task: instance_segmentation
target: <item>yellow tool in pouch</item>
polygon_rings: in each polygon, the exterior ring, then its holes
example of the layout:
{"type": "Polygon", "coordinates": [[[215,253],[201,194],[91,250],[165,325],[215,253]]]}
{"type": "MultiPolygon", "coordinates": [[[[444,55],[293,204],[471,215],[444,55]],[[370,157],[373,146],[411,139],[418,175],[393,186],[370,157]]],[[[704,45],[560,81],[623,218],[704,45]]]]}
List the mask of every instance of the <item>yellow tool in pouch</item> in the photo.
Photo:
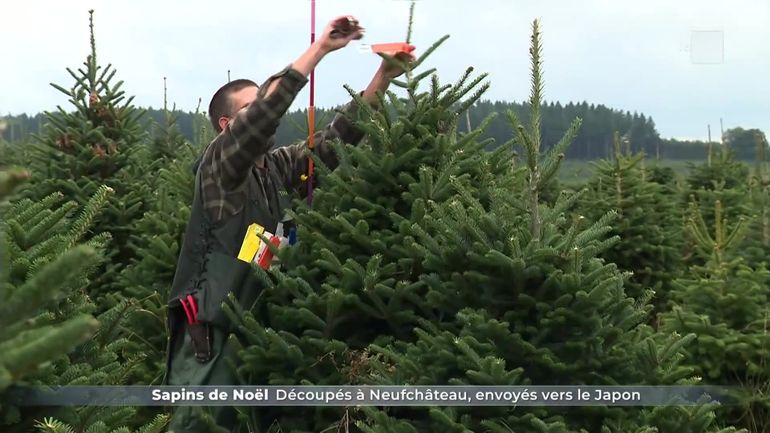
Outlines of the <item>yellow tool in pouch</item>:
{"type": "Polygon", "coordinates": [[[246,232],[240,251],[238,255],[238,259],[245,262],[251,262],[256,255],[262,242],[260,236],[265,231],[264,227],[255,223],[249,226],[246,232]]]}

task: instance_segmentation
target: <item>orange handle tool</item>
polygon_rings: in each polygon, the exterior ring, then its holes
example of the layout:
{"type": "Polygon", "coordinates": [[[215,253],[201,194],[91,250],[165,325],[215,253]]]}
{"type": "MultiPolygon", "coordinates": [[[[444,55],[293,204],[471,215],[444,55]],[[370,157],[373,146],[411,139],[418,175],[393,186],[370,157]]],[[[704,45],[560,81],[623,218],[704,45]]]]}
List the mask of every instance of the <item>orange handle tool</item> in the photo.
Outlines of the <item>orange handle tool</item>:
{"type": "Polygon", "coordinates": [[[415,50],[415,46],[410,44],[404,43],[382,43],[380,44],[375,44],[371,45],[372,51],[375,53],[382,53],[393,56],[401,52],[410,53],[415,50]]]}

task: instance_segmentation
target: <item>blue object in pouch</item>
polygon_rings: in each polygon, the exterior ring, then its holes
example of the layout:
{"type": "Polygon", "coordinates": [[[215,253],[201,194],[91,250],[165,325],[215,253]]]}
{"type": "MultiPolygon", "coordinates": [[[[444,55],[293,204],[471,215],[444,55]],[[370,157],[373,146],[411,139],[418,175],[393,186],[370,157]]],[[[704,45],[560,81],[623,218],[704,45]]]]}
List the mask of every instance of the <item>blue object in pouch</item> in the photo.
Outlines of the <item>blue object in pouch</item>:
{"type": "Polygon", "coordinates": [[[297,231],[296,227],[292,227],[291,229],[290,227],[288,239],[289,245],[292,245],[296,243],[297,239],[297,231]]]}

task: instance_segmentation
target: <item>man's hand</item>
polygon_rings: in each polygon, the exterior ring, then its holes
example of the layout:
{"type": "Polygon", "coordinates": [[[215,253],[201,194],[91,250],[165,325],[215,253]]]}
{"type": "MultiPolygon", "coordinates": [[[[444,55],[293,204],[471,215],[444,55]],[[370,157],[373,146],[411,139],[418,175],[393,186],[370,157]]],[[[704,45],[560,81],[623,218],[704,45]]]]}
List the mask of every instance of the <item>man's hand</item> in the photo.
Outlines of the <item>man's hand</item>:
{"type": "MultiPolygon", "coordinates": [[[[402,75],[405,71],[400,65],[385,58],[383,58],[380,68],[383,78],[390,80],[402,75]]],[[[400,52],[393,57],[406,65],[408,65],[415,61],[415,57],[414,54],[405,52],[400,52]]]]}
{"type": "Polygon", "coordinates": [[[331,52],[346,46],[350,41],[360,39],[363,37],[365,29],[359,25],[358,21],[353,16],[340,16],[329,22],[324,29],[315,43],[324,54],[331,52]]]}
{"type": "MultiPolygon", "coordinates": [[[[358,25],[358,21],[353,16],[340,16],[327,24],[320,36],[302,55],[291,64],[292,67],[306,78],[322,59],[330,52],[346,46],[349,42],[363,37],[364,29],[358,25]],[[338,30],[333,36],[331,32],[338,30]]],[[[273,81],[268,87],[265,93],[265,97],[272,94],[278,87],[280,79],[273,81]]]]}
{"type": "MultiPolygon", "coordinates": [[[[399,76],[405,72],[402,67],[384,58],[382,63],[362,95],[363,99],[373,106],[379,108],[379,101],[377,97],[377,92],[385,93],[390,85],[391,80],[399,76]]],[[[394,57],[409,67],[416,57],[411,53],[401,52],[394,57]]]]}

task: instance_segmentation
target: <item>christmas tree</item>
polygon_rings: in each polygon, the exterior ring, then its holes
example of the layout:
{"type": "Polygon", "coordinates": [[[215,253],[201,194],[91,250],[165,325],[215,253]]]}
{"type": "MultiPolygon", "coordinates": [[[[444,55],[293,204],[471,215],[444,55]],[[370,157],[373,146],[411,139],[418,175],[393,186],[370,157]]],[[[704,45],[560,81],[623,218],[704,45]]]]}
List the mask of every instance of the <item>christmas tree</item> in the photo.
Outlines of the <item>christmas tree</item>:
{"type": "MultiPolygon", "coordinates": [[[[694,337],[658,334],[644,323],[650,310],[650,292],[635,300],[624,292],[624,275],[613,265],[597,257],[618,239],[608,236],[614,216],[613,210],[595,221],[582,217],[568,218],[566,212],[581,195],[563,194],[554,205],[544,204],[539,193],[558,168],[562,153],[576,132],[580,121],[575,121],[560,142],[556,143],[543,158],[540,154],[541,54],[539,24],[535,20],[530,52],[532,59],[531,128],[527,129],[511,114],[518,141],[526,148],[526,166],[513,182],[498,182],[489,206],[478,200],[472,188],[462,189],[456,198],[435,206],[423,227],[412,227],[423,234],[416,239],[425,258],[426,278],[432,290],[425,299],[445,313],[446,321],[424,320],[415,331],[419,338],[415,342],[396,341],[386,346],[373,346],[367,380],[381,384],[555,385],[564,384],[673,384],[694,383],[690,370],[680,364],[682,346],[694,337]]],[[[574,431],[716,431],[709,406],[692,409],[665,407],[647,410],[600,407],[565,409],[543,407],[531,408],[447,408],[367,410],[368,417],[356,423],[364,431],[493,431],[497,432],[574,431]]]]}
{"type": "Polygon", "coordinates": [[[33,177],[23,194],[36,201],[56,192],[64,193],[64,197],[82,205],[104,184],[116,191],[111,195],[104,211],[94,223],[94,229],[98,232],[110,233],[113,239],[106,251],[107,259],[90,284],[89,292],[98,300],[101,294],[117,291],[114,285],[117,273],[131,257],[128,241],[132,233],[135,220],[141,216],[152,190],[150,180],[152,172],[146,164],[148,158],[146,148],[142,143],[144,133],[139,120],[143,112],[132,105],[133,98],[126,99],[122,81],[113,83],[116,72],[110,64],[103,68],[97,62],[93,20],[93,9],[89,12],[90,40],[90,53],[82,67],[76,71],[66,68],[75,81],[70,90],[55,84],[51,85],[66,95],[71,106],[70,112],[59,106],[57,112],[46,112],[47,123],[33,150],[29,167],[33,177]]]}
{"type": "MultiPolygon", "coordinates": [[[[135,308],[127,299],[99,314],[97,307],[87,294],[90,279],[105,257],[104,250],[111,237],[103,233],[86,238],[99,212],[103,210],[112,191],[109,187],[101,186],[75,219],[72,214],[79,208],[76,202],[69,201],[57,207],[64,195],[53,194],[39,202],[23,199],[13,203],[3,219],[0,241],[2,246],[1,291],[3,316],[0,337],[0,392],[18,387],[68,385],[122,385],[142,361],[142,356],[133,356],[124,349],[130,345],[126,323],[135,308]]],[[[0,421],[7,432],[25,432],[37,425],[44,431],[102,431],[109,426],[108,432],[118,426],[140,426],[144,422],[137,418],[135,408],[71,407],[54,408],[20,407],[4,401],[0,406],[0,421]],[[71,429],[62,427],[65,422],[71,429]]],[[[145,427],[166,425],[167,417],[160,416],[145,427]]]]}
{"type": "Polygon", "coordinates": [[[190,216],[190,205],[192,201],[194,174],[191,169],[198,152],[187,144],[177,151],[177,159],[167,163],[158,173],[158,185],[153,195],[149,210],[136,223],[137,235],[132,237],[130,245],[136,258],[124,268],[117,279],[121,292],[109,297],[112,303],[117,303],[123,298],[136,299],[140,307],[131,319],[132,338],[136,343],[134,350],[138,353],[147,352],[146,364],[132,382],[144,384],[159,384],[164,374],[168,331],[166,322],[168,292],[174,277],[183,233],[190,216]]]}
{"type": "MultiPolygon", "coordinates": [[[[0,297],[3,301],[0,340],[0,423],[7,432],[26,432],[33,428],[45,432],[102,431],[126,431],[130,425],[142,432],[162,431],[169,419],[164,415],[158,415],[146,424],[134,408],[67,407],[59,408],[20,407],[12,395],[16,388],[29,386],[122,384],[143,360],[143,355],[126,350],[130,345],[126,323],[135,308],[130,300],[121,300],[112,308],[98,308],[90,298],[87,290],[97,269],[106,259],[105,251],[112,237],[107,232],[88,237],[95,221],[106,206],[113,190],[103,184],[87,201],[77,216],[73,215],[80,206],[72,199],[58,206],[64,197],[61,193],[54,193],[36,202],[26,198],[3,204],[3,221],[0,225],[0,297]]],[[[10,193],[14,185],[29,177],[28,171],[12,168],[0,172],[0,196],[10,193]]]]}
{"type": "Polygon", "coordinates": [[[177,123],[177,119],[174,113],[176,109],[175,103],[170,111],[168,105],[167,79],[164,76],[164,86],[163,123],[156,123],[152,139],[149,146],[150,150],[149,158],[154,161],[161,160],[174,160],[182,149],[182,152],[188,145],[186,140],[179,130],[177,123]]]}
{"type": "MultiPolygon", "coordinates": [[[[229,341],[239,350],[242,363],[236,367],[244,383],[257,384],[629,384],[670,384],[691,382],[690,371],[679,364],[682,346],[694,337],[658,334],[646,325],[651,293],[635,300],[624,293],[622,273],[596,256],[617,240],[608,236],[612,212],[595,221],[564,216],[580,195],[561,195],[554,205],[544,204],[541,195],[559,166],[564,151],[581,124],[577,120],[543,160],[540,154],[540,34],[536,21],[532,43],[533,71],[530,131],[511,114],[518,140],[526,152],[526,166],[512,170],[509,145],[491,154],[483,152],[486,143],[476,140],[490,119],[465,136],[456,134],[456,118],[486,90],[486,84],[464,99],[482,81],[465,75],[454,85],[441,85],[434,74],[428,92],[417,93],[419,83],[434,71],[407,75],[407,98],[389,97],[399,116],[368,110],[359,126],[369,133],[366,144],[356,147],[337,145],[341,165],[333,172],[325,172],[311,208],[300,206],[294,214],[299,226],[299,244],[278,252],[282,270],[259,271],[265,287],[254,305],[241,306],[233,300],[224,307],[237,326],[229,341]]],[[[668,408],[633,410],[618,408],[584,408],[575,410],[490,408],[393,408],[387,411],[370,408],[273,408],[242,412],[242,420],[258,430],[315,431],[338,429],[371,432],[461,431],[654,431],[715,431],[709,406],[694,409],[668,408]]],[[[437,46],[433,46],[418,60],[417,65],[437,46]]]]}
{"type": "Polygon", "coordinates": [[[707,204],[701,207],[706,222],[712,226],[715,222],[712,204],[718,200],[722,203],[726,218],[734,219],[751,214],[751,207],[746,199],[747,193],[746,188],[750,173],[748,167],[736,160],[728,144],[724,142],[716,149],[710,150],[710,157],[707,162],[699,164],[690,164],[689,174],[686,181],[689,188],[682,200],[686,208],[690,201],[707,204]]]}
{"type": "MultiPolygon", "coordinates": [[[[245,383],[291,384],[296,383],[331,384],[352,383],[346,364],[361,358],[370,343],[414,338],[412,331],[422,316],[431,314],[431,307],[424,305],[425,284],[419,281],[422,274],[422,260],[407,229],[415,221],[423,220],[429,202],[446,200],[454,191],[454,184],[479,184],[482,191],[505,171],[508,158],[501,157],[511,150],[504,148],[491,155],[483,151],[490,142],[478,140],[491,117],[471,133],[457,136],[457,117],[488,90],[484,74],[473,78],[471,68],[453,85],[442,85],[432,69],[419,73],[407,71],[407,81],[393,81],[407,91],[403,99],[391,91],[381,97],[381,108],[390,103],[393,109],[372,110],[352,89],[348,89],[361,108],[358,126],[368,133],[364,143],[355,146],[336,144],[339,165],[332,173],[317,160],[321,184],[314,192],[312,207],[297,201],[293,215],[298,226],[298,243],[278,254],[282,269],[260,274],[266,286],[255,306],[227,306],[239,336],[230,340],[243,350],[239,371],[245,383]]],[[[340,418],[339,408],[318,408],[302,409],[270,408],[247,414],[253,424],[267,428],[273,421],[285,430],[299,429],[317,432],[340,418]]],[[[411,66],[416,69],[447,37],[430,46],[411,66]]]]}
{"type": "MultiPolygon", "coordinates": [[[[0,392],[11,386],[40,374],[41,365],[48,364],[67,353],[95,333],[98,323],[88,311],[89,301],[80,290],[101,259],[99,252],[110,237],[104,235],[95,237],[85,243],[80,242],[111,190],[102,187],[74,221],[67,220],[78,206],[73,202],[53,207],[62,198],[62,194],[53,194],[36,203],[26,199],[12,204],[4,214],[0,230],[0,296],[2,300],[2,332],[0,336],[0,392]]],[[[19,408],[3,404],[0,408],[3,414],[2,424],[19,422],[19,408]]],[[[22,177],[19,173],[4,173],[11,179],[22,177]]]]}
{"type": "Polygon", "coordinates": [[[140,307],[131,319],[132,339],[136,344],[133,350],[136,354],[147,353],[144,366],[131,381],[138,384],[159,384],[164,374],[168,330],[166,321],[168,292],[173,279],[184,229],[190,216],[190,205],[192,201],[194,174],[191,168],[200,151],[183,138],[176,124],[176,119],[168,109],[164,90],[164,104],[165,122],[156,126],[150,147],[150,164],[154,166],[153,192],[146,212],[136,223],[136,232],[128,241],[133,258],[120,273],[117,284],[121,292],[106,296],[110,304],[119,303],[122,298],[136,299],[140,307]]]}
{"type": "Polygon", "coordinates": [[[649,172],[642,167],[645,154],[627,155],[622,153],[619,134],[615,133],[613,158],[596,162],[596,176],[587,185],[588,190],[578,205],[579,213],[592,220],[596,220],[609,210],[613,210],[617,215],[610,234],[618,236],[619,240],[600,255],[607,261],[615,264],[622,270],[631,274],[625,286],[626,293],[633,298],[640,298],[649,288],[655,291],[653,302],[657,311],[665,311],[667,301],[667,294],[671,289],[671,283],[682,267],[681,252],[683,247],[682,230],[682,217],[676,193],[670,186],[656,182],[649,172]]]}
{"type": "Polygon", "coordinates": [[[739,253],[748,263],[757,264],[764,263],[765,266],[770,266],[768,259],[770,255],[770,169],[768,161],[768,144],[764,136],[755,135],[757,158],[748,183],[748,200],[751,205],[753,213],[749,228],[751,235],[747,237],[739,249],[739,253]]]}
{"type": "Polygon", "coordinates": [[[770,318],[770,300],[768,293],[770,274],[765,265],[751,266],[733,252],[740,244],[747,232],[748,225],[742,220],[730,225],[724,214],[721,202],[717,201],[712,212],[716,221],[710,229],[698,206],[691,203],[687,229],[697,241],[697,253],[705,264],[692,266],[684,277],[676,280],[672,298],[676,304],[674,310],[664,316],[663,331],[696,334],[698,338],[686,344],[687,356],[684,364],[691,366],[705,383],[741,387],[737,405],[720,408],[720,415],[728,422],[745,427],[751,432],[770,432],[770,396],[767,386],[770,381],[768,369],[768,349],[770,341],[767,325],[770,318]]]}

